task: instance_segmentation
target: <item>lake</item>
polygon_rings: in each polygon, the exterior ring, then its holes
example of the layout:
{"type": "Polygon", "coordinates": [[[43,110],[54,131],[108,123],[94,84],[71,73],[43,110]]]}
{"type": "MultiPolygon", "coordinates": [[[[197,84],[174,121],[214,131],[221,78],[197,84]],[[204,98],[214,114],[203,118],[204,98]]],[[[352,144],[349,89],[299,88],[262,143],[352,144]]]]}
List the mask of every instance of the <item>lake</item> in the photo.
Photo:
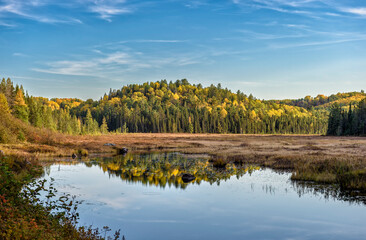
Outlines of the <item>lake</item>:
{"type": "Polygon", "coordinates": [[[128,154],[124,156],[88,159],[73,161],[69,160],[61,161],[45,167],[45,179],[53,178],[59,193],[69,193],[84,201],[79,207],[80,219],[78,224],[102,228],[105,224],[113,230],[121,229],[121,233],[129,240],[140,239],[271,239],[366,239],[366,212],[365,197],[344,193],[333,187],[292,182],[290,179],[291,173],[275,171],[270,169],[262,169],[256,166],[237,166],[230,164],[223,168],[214,168],[205,156],[195,157],[178,153],[154,153],[152,154],[128,154]],[[192,173],[196,178],[193,182],[185,183],[181,177],[182,173],[192,173]]]}

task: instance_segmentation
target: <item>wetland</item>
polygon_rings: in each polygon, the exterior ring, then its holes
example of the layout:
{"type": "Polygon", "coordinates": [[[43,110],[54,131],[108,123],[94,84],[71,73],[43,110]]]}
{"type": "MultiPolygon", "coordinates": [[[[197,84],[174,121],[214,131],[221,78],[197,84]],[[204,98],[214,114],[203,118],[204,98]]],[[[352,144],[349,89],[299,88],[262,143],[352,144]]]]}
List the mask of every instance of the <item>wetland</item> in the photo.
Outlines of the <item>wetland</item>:
{"type": "Polygon", "coordinates": [[[339,186],[291,180],[292,171],[273,169],[254,165],[229,163],[224,167],[215,167],[208,155],[192,155],[175,152],[159,152],[157,153],[138,153],[109,157],[95,157],[75,160],[67,159],[48,164],[44,168],[44,179],[54,179],[55,187],[62,193],[73,195],[83,202],[79,207],[80,219],[78,224],[102,228],[106,224],[113,230],[120,229],[126,239],[275,239],[361,239],[366,233],[365,223],[366,217],[365,198],[361,192],[340,190],[339,186]],[[182,174],[192,174],[196,178],[189,182],[183,182],[182,174]]]}

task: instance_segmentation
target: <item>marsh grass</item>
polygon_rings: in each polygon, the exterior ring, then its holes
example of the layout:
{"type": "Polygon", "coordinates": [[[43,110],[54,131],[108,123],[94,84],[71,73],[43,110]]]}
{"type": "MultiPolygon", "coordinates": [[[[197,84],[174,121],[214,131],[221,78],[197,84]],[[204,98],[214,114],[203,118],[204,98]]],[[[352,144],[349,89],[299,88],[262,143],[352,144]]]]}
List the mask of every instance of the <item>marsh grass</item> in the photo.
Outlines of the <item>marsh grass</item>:
{"type": "Polygon", "coordinates": [[[240,164],[256,164],[261,166],[294,171],[293,180],[305,180],[341,184],[343,188],[352,187],[364,189],[363,175],[354,171],[366,169],[366,138],[358,137],[333,137],[314,135],[252,135],[230,134],[170,134],[162,133],[158,134],[144,133],[115,134],[76,136],[58,134],[42,130],[41,137],[36,141],[27,141],[23,143],[7,144],[0,144],[0,149],[8,155],[18,155],[27,158],[33,157],[37,158],[57,156],[69,156],[78,149],[86,149],[89,155],[95,153],[115,154],[115,149],[103,145],[107,143],[114,143],[117,148],[127,147],[130,151],[137,152],[155,151],[174,152],[179,152],[191,154],[206,154],[212,156],[218,166],[224,166],[224,162],[240,164]],[[342,163],[349,168],[341,167],[342,163]]]}
{"type": "Polygon", "coordinates": [[[213,165],[214,168],[225,168],[228,163],[228,161],[223,159],[224,158],[219,157],[211,159],[211,161],[213,165]]]}
{"type": "Polygon", "coordinates": [[[366,166],[365,161],[361,158],[354,157],[344,158],[341,157],[337,158],[309,159],[304,161],[300,161],[295,165],[294,172],[292,176],[292,180],[300,180],[313,181],[323,183],[337,183],[343,189],[355,189],[366,190],[366,166]]]}
{"type": "Polygon", "coordinates": [[[90,154],[89,153],[87,149],[79,149],[73,152],[75,153],[75,154],[80,157],[86,157],[90,154]]]}
{"type": "Polygon", "coordinates": [[[310,143],[309,143],[307,144],[303,147],[305,150],[319,151],[324,149],[320,147],[310,143]]]}

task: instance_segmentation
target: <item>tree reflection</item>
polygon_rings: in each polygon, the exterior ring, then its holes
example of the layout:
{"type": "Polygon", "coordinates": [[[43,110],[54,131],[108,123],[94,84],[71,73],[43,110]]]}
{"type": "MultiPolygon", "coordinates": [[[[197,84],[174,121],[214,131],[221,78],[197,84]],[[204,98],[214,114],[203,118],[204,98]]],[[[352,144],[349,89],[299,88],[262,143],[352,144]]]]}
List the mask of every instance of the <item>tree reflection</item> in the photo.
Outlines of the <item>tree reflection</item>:
{"type": "MultiPolygon", "coordinates": [[[[59,164],[66,165],[83,164],[88,167],[99,166],[103,172],[107,173],[111,176],[118,177],[127,182],[132,183],[140,183],[150,186],[155,186],[163,188],[167,187],[172,187],[184,189],[190,184],[194,184],[199,185],[203,182],[220,185],[220,182],[228,180],[234,175],[238,180],[244,175],[261,169],[259,166],[236,165],[232,163],[227,164],[225,168],[215,168],[208,158],[194,158],[184,154],[176,153],[151,153],[147,154],[129,154],[112,157],[102,157],[89,159],[75,160],[59,161],[59,164]],[[189,183],[185,183],[182,179],[182,175],[186,173],[194,175],[195,179],[189,183]]],[[[296,181],[292,181],[292,187],[299,197],[309,194],[317,196],[321,196],[327,199],[334,199],[359,204],[366,204],[366,192],[341,190],[338,185],[320,184],[310,182],[296,181]]],[[[274,195],[278,189],[270,184],[262,185],[262,190],[268,194],[274,195]]],[[[282,170],[271,170],[278,174],[288,174],[288,171],[282,170]]],[[[49,167],[45,166],[45,174],[49,173],[49,167]]],[[[250,188],[254,191],[253,184],[250,188]]],[[[286,187],[285,192],[289,191],[286,187]]]]}
{"type": "Polygon", "coordinates": [[[331,200],[331,199],[343,201],[356,204],[366,204],[366,192],[355,190],[342,190],[338,185],[322,184],[312,182],[296,181],[292,181],[292,185],[294,189],[297,193],[300,198],[304,195],[309,194],[316,196],[322,196],[324,199],[331,200]]]}
{"type": "Polygon", "coordinates": [[[84,163],[88,166],[99,165],[103,171],[106,172],[112,176],[117,176],[128,182],[140,182],[146,185],[153,185],[165,188],[166,186],[184,189],[190,184],[195,184],[199,185],[202,182],[207,182],[211,184],[215,183],[219,185],[221,181],[226,181],[232,176],[240,177],[247,173],[251,173],[256,170],[261,169],[256,166],[241,166],[233,164],[227,164],[225,168],[215,168],[208,159],[200,158],[191,158],[186,155],[175,153],[152,153],[148,154],[131,154],[121,155],[109,158],[101,158],[89,160],[84,163]],[[181,176],[185,173],[191,174],[195,176],[195,179],[189,183],[184,183],[181,176]]]}

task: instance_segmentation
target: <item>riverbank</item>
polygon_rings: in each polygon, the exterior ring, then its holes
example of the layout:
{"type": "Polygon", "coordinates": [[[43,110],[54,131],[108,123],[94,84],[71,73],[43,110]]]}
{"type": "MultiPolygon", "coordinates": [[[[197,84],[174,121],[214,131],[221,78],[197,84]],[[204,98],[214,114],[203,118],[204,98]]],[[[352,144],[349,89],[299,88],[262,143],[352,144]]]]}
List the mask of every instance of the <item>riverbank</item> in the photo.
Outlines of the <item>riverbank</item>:
{"type": "Polygon", "coordinates": [[[23,185],[41,174],[40,160],[45,159],[53,161],[60,158],[70,158],[72,154],[83,155],[94,155],[98,154],[113,155],[119,149],[126,147],[132,152],[170,152],[181,152],[187,154],[208,154],[214,166],[223,167],[228,163],[243,164],[254,164],[275,169],[285,169],[293,172],[292,179],[297,180],[313,181],[318,183],[337,184],[343,189],[348,189],[366,191],[366,138],[356,137],[333,137],[314,135],[254,135],[212,134],[111,134],[96,136],[71,136],[56,134],[32,143],[0,144],[0,148],[3,152],[0,163],[1,170],[0,205],[0,225],[3,239],[51,239],[56,236],[64,236],[59,239],[101,239],[100,235],[85,228],[78,228],[68,220],[60,221],[60,217],[50,214],[50,209],[42,208],[34,199],[18,194],[23,185]]]}
{"type": "Polygon", "coordinates": [[[366,138],[362,137],[338,137],[314,135],[251,135],[229,134],[183,134],[151,133],[131,133],[129,134],[111,134],[91,136],[73,136],[58,134],[49,139],[35,143],[0,144],[0,150],[4,151],[6,155],[21,155],[34,158],[46,156],[67,156],[77,149],[85,149],[90,152],[99,153],[113,153],[113,147],[104,145],[107,143],[112,143],[119,147],[125,147],[135,151],[182,151],[188,153],[206,153],[214,155],[224,155],[230,157],[236,155],[255,155],[260,156],[264,155],[281,156],[287,156],[314,155],[366,157],[366,138]]]}
{"type": "MultiPolygon", "coordinates": [[[[106,231],[110,231],[110,228],[100,229],[89,227],[78,226],[78,216],[77,207],[80,202],[71,196],[65,195],[58,198],[54,198],[57,191],[52,185],[45,187],[45,181],[33,181],[34,178],[41,176],[43,170],[36,160],[27,160],[21,157],[11,156],[0,156],[0,239],[8,240],[17,239],[49,239],[72,240],[76,239],[87,240],[93,240],[106,239],[101,235],[106,231]]],[[[112,239],[120,239],[120,234],[118,230],[112,239]]]]}
{"type": "Polygon", "coordinates": [[[114,154],[117,148],[125,147],[134,152],[157,151],[176,151],[188,154],[207,154],[212,157],[212,161],[221,163],[234,162],[238,164],[255,164],[276,169],[287,169],[293,171],[292,179],[329,183],[338,183],[342,188],[366,190],[366,138],[358,137],[337,137],[313,135],[251,135],[229,134],[152,134],[133,133],[129,134],[110,134],[95,136],[75,136],[55,135],[50,141],[42,143],[35,143],[0,145],[0,149],[9,155],[22,156],[26,159],[49,158],[64,156],[70,157],[73,153],[106,154],[114,154]],[[110,143],[116,146],[106,146],[110,143]]]}

